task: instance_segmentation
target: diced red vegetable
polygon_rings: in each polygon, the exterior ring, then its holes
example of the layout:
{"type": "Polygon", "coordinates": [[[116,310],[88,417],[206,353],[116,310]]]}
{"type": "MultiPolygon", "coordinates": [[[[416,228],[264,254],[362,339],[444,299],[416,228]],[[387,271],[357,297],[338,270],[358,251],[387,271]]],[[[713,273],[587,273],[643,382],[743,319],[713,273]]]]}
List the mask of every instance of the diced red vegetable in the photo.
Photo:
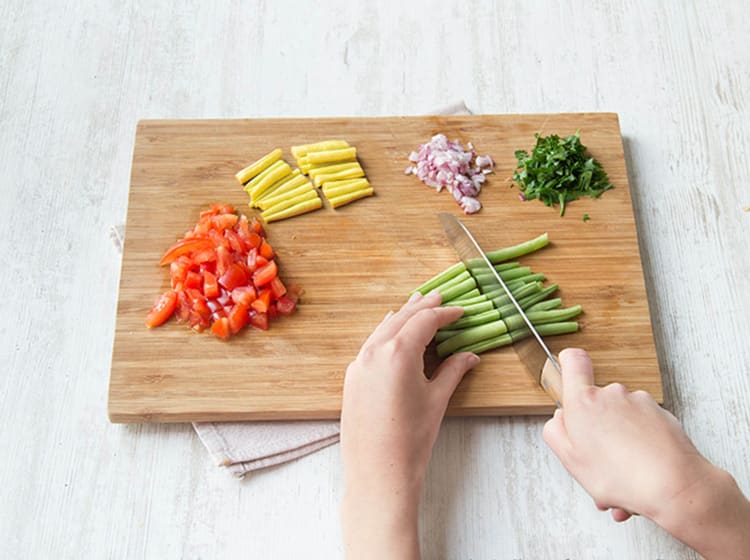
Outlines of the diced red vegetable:
{"type": "Polygon", "coordinates": [[[163,293],[146,316],[146,326],[153,327],[165,323],[173,313],[178,322],[185,323],[197,332],[210,328],[215,335],[226,339],[239,332],[248,324],[260,330],[268,330],[269,320],[294,312],[301,290],[296,284],[286,288],[279,275],[275,255],[260,221],[254,217],[250,222],[246,216],[238,216],[230,205],[211,205],[209,209],[203,211],[197,224],[166,252],[160,261],[161,265],[169,264],[172,289],[163,293]]]}

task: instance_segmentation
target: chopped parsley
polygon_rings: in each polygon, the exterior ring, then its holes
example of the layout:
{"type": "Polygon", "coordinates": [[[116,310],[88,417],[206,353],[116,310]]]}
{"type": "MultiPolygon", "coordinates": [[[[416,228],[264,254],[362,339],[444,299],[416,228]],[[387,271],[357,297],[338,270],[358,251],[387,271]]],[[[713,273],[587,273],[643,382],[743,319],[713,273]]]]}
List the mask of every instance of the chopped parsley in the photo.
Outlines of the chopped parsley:
{"type": "Polygon", "coordinates": [[[524,199],[538,199],[548,206],[560,205],[560,216],[564,215],[566,203],[576,200],[582,196],[598,197],[607,190],[613,188],[606,173],[598,161],[591,157],[586,157],[586,147],[580,143],[580,130],[573,135],[561,139],[558,135],[543,136],[535,133],[536,143],[531,155],[525,150],[516,150],[515,156],[519,163],[512,177],[523,194],[524,199]]]}
{"type": "Polygon", "coordinates": [[[584,213],[582,218],[584,222],[586,222],[590,220],[590,216],[586,213],[584,213]]]}

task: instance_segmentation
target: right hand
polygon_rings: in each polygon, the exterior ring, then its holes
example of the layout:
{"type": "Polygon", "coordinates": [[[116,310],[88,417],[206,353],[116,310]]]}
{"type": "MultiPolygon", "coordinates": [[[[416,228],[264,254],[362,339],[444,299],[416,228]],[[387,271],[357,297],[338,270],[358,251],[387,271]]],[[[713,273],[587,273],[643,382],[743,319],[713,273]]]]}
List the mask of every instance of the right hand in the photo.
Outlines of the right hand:
{"type": "Polygon", "coordinates": [[[599,510],[611,509],[615,521],[626,521],[634,512],[657,520],[668,512],[676,498],[695,485],[700,485],[712,476],[713,466],[701,456],[684,432],[674,416],[662,408],[644,391],[629,392],[623,385],[615,383],[601,388],[595,386],[592,364],[587,352],[577,349],[565,349],[559,356],[562,372],[564,409],[557,409],[553,418],[546,423],[543,434],[545,441],[570,473],[592,497],[599,510]]]}

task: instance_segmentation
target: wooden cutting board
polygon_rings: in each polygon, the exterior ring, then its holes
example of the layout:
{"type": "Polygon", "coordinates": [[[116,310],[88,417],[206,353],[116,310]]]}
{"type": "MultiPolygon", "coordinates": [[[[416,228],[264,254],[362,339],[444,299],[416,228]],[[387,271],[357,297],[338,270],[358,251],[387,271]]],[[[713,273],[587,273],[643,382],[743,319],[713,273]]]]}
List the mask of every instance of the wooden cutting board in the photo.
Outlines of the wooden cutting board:
{"type": "MultiPolygon", "coordinates": [[[[580,333],[547,339],[554,352],[570,345],[586,348],[592,355],[599,385],[619,380],[631,389],[645,389],[661,402],[662,393],[617,114],[591,114],[441,116],[428,117],[140,121],[136,132],[109,395],[109,415],[112,422],[224,421],[246,419],[318,419],[339,417],[344,371],[367,336],[388,310],[399,308],[411,289],[458,260],[440,228],[437,215],[442,210],[464,215],[447,192],[436,193],[413,176],[404,176],[408,153],[436,133],[473,143],[480,154],[491,154],[497,166],[480,195],[483,210],[463,220],[486,250],[501,248],[549,231],[551,246],[521,261],[560,285],[564,305],[583,304],[580,333]],[[282,278],[307,290],[296,315],[276,320],[268,332],[247,329],[227,342],[172,322],[150,331],[144,327],[144,317],[157,295],[169,287],[168,269],[157,266],[162,253],[197,221],[198,213],[212,202],[230,203],[250,215],[246,196],[233,174],[275,147],[283,148],[285,159],[293,165],[290,146],[338,137],[354,145],[377,195],[335,210],[329,208],[269,225],[269,239],[278,254],[282,278]],[[581,128],[583,142],[604,167],[616,188],[596,200],[588,199],[570,203],[564,219],[538,201],[520,202],[517,189],[508,187],[515,165],[514,150],[533,146],[535,132],[569,135],[581,128]]],[[[512,348],[483,353],[481,364],[465,378],[450,402],[449,415],[547,414],[554,409],[551,401],[522,368],[512,348]]]]}

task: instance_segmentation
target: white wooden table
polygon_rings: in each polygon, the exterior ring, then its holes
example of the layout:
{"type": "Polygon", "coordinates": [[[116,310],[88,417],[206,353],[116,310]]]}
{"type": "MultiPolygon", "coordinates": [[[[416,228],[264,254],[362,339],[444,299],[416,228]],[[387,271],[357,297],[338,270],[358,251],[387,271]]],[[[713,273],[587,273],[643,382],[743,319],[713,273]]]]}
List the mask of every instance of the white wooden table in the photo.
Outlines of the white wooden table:
{"type": "MultiPolygon", "coordinates": [[[[699,448],[713,461],[733,472],[746,493],[750,492],[750,301],[747,284],[750,272],[750,136],[750,10],[742,0],[712,4],[701,2],[467,2],[432,6],[430,2],[309,2],[203,2],[35,2],[6,0],[0,4],[0,281],[5,296],[0,304],[0,558],[336,558],[341,554],[338,514],[341,471],[338,446],[238,481],[214,465],[189,425],[110,425],[105,412],[120,259],[108,235],[110,226],[125,221],[132,141],[137,118],[168,118],[420,114],[462,97],[476,113],[610,111],[620,113],[657,345],[669,409],[676,413],[699,448]]],[[[421,520],[424,558],[561,559],[565,558],[652,559],[697,557],[644,518],[616,526],[569,477],[540,439],[543,418],[453,419],[445,423],[430,468],[421,520]]]]}

